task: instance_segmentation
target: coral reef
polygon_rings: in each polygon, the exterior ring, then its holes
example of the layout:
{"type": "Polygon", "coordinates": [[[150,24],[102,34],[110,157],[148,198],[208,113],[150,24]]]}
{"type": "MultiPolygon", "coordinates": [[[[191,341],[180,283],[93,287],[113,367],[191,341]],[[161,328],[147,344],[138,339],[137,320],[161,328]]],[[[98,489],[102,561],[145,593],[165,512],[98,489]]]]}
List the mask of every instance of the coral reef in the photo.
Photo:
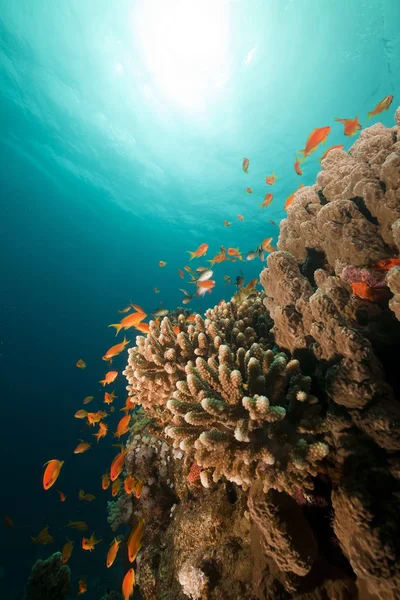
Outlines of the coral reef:
{"type": "Polygon", "coordinates": [[[25,600],[64,600],[68,592],[70,581],[70,568],[66,565],[62,564],[60,552],[56,552],[46,560],[37,560],[33,567],[26,587],[25,600]]]}

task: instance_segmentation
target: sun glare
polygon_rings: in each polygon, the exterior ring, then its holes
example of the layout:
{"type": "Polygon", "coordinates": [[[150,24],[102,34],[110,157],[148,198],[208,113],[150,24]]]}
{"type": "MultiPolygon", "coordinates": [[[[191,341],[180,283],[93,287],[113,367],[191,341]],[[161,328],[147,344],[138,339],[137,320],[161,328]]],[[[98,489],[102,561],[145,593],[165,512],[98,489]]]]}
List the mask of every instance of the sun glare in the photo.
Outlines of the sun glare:
{"type": "Polygon", "coordinates": [[[155,0],[143,0],[134,17],[135,36],[140,40],[143,58],[153,77],[155,83],[168,98],[188,109],[199,110],[203,109],[217,91],[229,78],[229,6],[227,0],[155,0]]]}

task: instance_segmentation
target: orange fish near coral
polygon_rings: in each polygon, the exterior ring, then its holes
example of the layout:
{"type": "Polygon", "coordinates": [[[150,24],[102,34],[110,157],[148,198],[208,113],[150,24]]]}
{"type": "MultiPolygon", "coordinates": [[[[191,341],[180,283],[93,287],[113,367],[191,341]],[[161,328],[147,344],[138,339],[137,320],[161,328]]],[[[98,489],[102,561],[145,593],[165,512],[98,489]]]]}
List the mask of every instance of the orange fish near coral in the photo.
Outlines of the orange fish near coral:
{"type": "Polygon", "coordinates": [[[144,482],[142,481],[144,480],[139,480],[136,486],[135,493],[137,499],[139,499],[140,498],[144,482]]]}
{"type": "Polygon", "coordinates": [[[85,410],[81,409],[74,414],[74,416],[75,418],[82,419],[86,417],[88,413],[85,410]]]}
{"type": "Polygon", "coordinates": [[[378,103],[372,111],[368,112],[368,120],[374,116],[383,112],[384,110],[388,110],[393,100],[393,95],[387,95],[383,100],[378,103]]]}
{"type": "Polygon", "coordinates": [[[116,479],[112,484],[112,495],[113,497],[117,496],[121,488],[121,481],[120,479],[116,479]]]}
{"type": "Polygon", "coordinates": [[[334,149],[344,149],[344,145],[334,145],[325,150],[325,151],[321,157],[319,159],[320,161],[324,160],[330,151],[334,149]]]}
{"type": "Polygon", "coordinates": [[[133,595],[134,588],[135,584],[135,573],[133,568],[132,568],[127,571],[127,572],[124,577],[122,585],[122,592],[123,600],[129,600],[133,595]]]}
{"type": "Polygon", "coordinates": [[[308,138],[304,149],[297,151],[303,154],[303,160],[313,153],[320,144],[324,144],[330,132],[330,126],[325,126],[325,127],[314,129],[311,133],[308,138]]]}
{"type": "Polygon", "coordinates": [[[196,316],[197,315],[193,314],[188,317],[187,316],[186,322],[190,323],[195,322],[196,318],[196,316]]]}
{"type": "Polygon", "coordinates": [[[87,592],[87,584],[85,580],[86,579],[80,579],[79,582],[79,590],[77,595],[81,595],[87,592]]]}
{"type": "Polygon", "coordinates": [[[136,483],[134,478],[131,476],[129,475],[125,478],[124,483],[124,487],[126,494],[130,495],[134,490],[135,488],[136,483]]]}
{"type": "Polygon", "coordinates": [[[212,266],[213,265],[217,263],[220,263],[226,260],[226,251],[224,247],[222,245],[221,247],[221,251],[215,255],[213,259],[206,262],[210,262],[212,266]]]}
{"type": "Polygon", "coordinates": [[[358,116],[357,115],[355,119],[344,119],[336,118],[335,120],[338,122],[342,123],[344,126],[344,135],[351,137],[356,135],[358,130],[362,130],[362,127],[358,120],[358,116]]]}
{"type": "Polygon", "coordinates": [[[209,246],[205,243],[202,243],[194,252],[190,251],[186,251],[190,254],[190,259],[188,260],[192,260],[195,258],[199,258],[205,255],[207,252],[209,246]]]}
{"type": "Polygon", "coordinates": [[[116,311],[121,314],[129,312],[131,308],[131,304],[127,306],[123,309],[121,310],[116,311]]]}
{"type": "Polygon", "coordinates": [[[263,208],[263,209],[269,206],[272,202],[273,198],[273,194],[271,193],[267,193],[264,198],[264,200],[262,204],[259,205],[263,208]]]}
{"type": "Polygon", "coordinates": [[[118,376],[118,372],[116,371],[110,371],[108,372],[107,372],[104,379],[99,381],[103,386],[107,385],[115,381],[116,377],[118,376]]]}
{"type": "Polygon", "coordinates": [[[66,501],[66,497],[64,493],[61,491],[57,490],[61,502],[65,502],[66,501]]]}
{"type": "Polygon", "coordinates": [[[383,259],[377,262],[375,266],[376,269],[387,271],[394,267],[399,266],[400,266],[400,258],[386,258],[388,259],[383,259]]]}
{"type": "Polygon", "coordinates": [[[62,564],[66,564],[67,562],[71,556],[73,549],[74,543],[67,538],[67,542],[64,545],[61,552],[62,558],[61,557],[62,564]]]}
{"type": "Polygon", "coordinates": [[[100,422],[99,425],[99,430],[92,436],[96,437],[97,443],[98,443],[100,439],[106,436],[108,429],[107,425],[104,423],[100,422]]]}
{"type": "Polygon", "coordinates": [[[78,369],[82,369],[86,368],[87,365],[86,364],[82,359],[79,359],[76,364],[76,367],[80,368],[78,369]]]}
{"type": "Polygon", "coordinates": [[[362,299],[367,300],[373,302],[379,302],[388,299],[391,295],[390,291],[386,288],[372,288],[364,282],[355,282],[350,284],[353,292],[353,295],[362,299]]]}
{"type": "Polygon", "coordinates": [[[145,319],[147,315],[145,312],[136,312],[132,313],[123,319],[120,323],[116,324],[111,324],[108,326],[116,328],[116,335],[123,329],[127,330],[132,327],[135,327],[145,319]]]}
{"type": "Polygon", "coordinates": [[[91,444],[86,442],[84,442],[81,440],[79,444],[77,446],[74,451],[74,454],[81,454],[87,451],[91,446],[91,444]]]}
{"type": "Polygon", "coordinates": [[[113,400],[119,397],[115,395],[115,389],[112,393],[105,392],[104,397],[104,403],[108,404],[112,404],[113,400]]]}
{"type": "Polygon", "coordinates": [[[245,173],[248,174],[249,160],[248,158],[244,158],[242,162],[242,168],[245,173]]]}
{"type": "Polygon", "coordinates": [[[107,490],[109,487],[111,482],[109,477],[108,474],[103,474],[101,480],[101,486],[103,490],[107,490]]]}
{"type": "Polygon", "coordinates": [[[89,493],[85,493],[83,489],[82,488],[79,492],[78,496],[79,500],[82,500],[88,502],[95,500],[95,496],[94,495],[89,493]]]}
{"type": "Polygon", "coordinates": [[[124,460],[126,452],[125,448],[121,448],[121,452],[115,456],[112,462],[110,469],[110,478],[113,483],[119,476],[122,472],[124,464],[124,460]]]}
{"type": "Polygon", "coordinates": [[[239,248],[235,248],[231,247],[229,248],[228,249],[227,254],[232,257],[238,258],[238,259],[243,261],[244,260],[239,250],[239,248]]]}
{"type": "Polygon", "coordinates": [[[213,280],[206,280],[204,281],[198,281],[196,284],[198,288],[209,289],[213,289],[215,286],[215,281],[213,280]]]}
{"type": "Polygon", "coordinates": [[[65,461],[60,461],[56,459],[53,459],[45,463],[46,468],[44,472],[43,479],[43,489],[47,490],[54,485],[59,476],[62,467],[65,461]]]}
{"type": "Polygon", "coordinates": [[[265,180],[267,185],[273,185],[275,182],[279,177],[275,176],[274,171],[273,171],[271,176],[266,176],[265,180]]]}
{"type": "Polygon", "coordinates": [[[88,424],[92,426],[99,422],[108,415],[106,413],[102,411],[98,411],[96,412],[88,412],[86,416],[87,416],[88,424]]]}
{"type": "Polygon", "coordinates": [[[48,527],[44,527],[39,533],[37,537],[32,537],[31,535],[31,539],[32,543],[46,545],[52,543],[55,539],[49,534],[48,527]]]}
{"type": "Polygon", "coordinates": [[[284,205],[284,210],[288,210],[288,208],[292,205],[294,198],[296,192],[304,186],[304,184],[301,184],[298,189],[298,190],[296,190],[289,196],[287,198],[284,205]]]}
{"type": "Polygon", "coordinates": [[[300,162],[296,154],[296,160],[294,164],[293,165],[295,171],[297,175],[301,176],[303,172],[300,166],[300,162]]]}
{"type": "Polygon", "coordinates": [[[135,528],[133,528],[129,536],[127,544],[128,554],[128,558],[131,563],[134,562],[140,548],[143,534],[143,530],[144,520],[140,518],[135,528]]]}
{"type": "Polygon", "coordinates": [[[110,568],[113,564],[115,560],[121,541],[114,538],[114,540],[111,545],[108,551],[106,559],[106,564],[107,568],[110,568]]]}
{"type": "Polygon", "coordinates": [[[141,323],[134,328],[143,333],[147,334],[150,333],[150,328],[148,323],[141,323]]]}
{"type": "Polygon", "coordinates": [[[124,339],[122,342],[111,347],[102,358],[102,359],[111,363],[112,363],[112,359],[123,351],[126,345],[130,343],[129,339],[128,341],[124,335],[124,339]]]}
{"type": "Polygon", "coordinates": [[[264,251],[268,252],[272,252],[276,251],[276,248],[271,245],[273,238],[271,237],[264,239],[261,245],[264,251]]]}
{"type": "Polygon", "coordinates": [[[129,432],[129,425],[131,417],[129,414],[120,419],[119,423],[118,423],[116,432],[114,433],[114,437],[117,437],[118,439],[123,435],[124,435],[129,432]]]}
{"type": "Polygon", "coordinates": [[[93,551],[94,550],[96,545],[102,541],[102,539],[96,539],[94,534],[93,532],[90,538],[82,538],[82,543],[81,545],[83,550],[89,551],[93,551]]]}

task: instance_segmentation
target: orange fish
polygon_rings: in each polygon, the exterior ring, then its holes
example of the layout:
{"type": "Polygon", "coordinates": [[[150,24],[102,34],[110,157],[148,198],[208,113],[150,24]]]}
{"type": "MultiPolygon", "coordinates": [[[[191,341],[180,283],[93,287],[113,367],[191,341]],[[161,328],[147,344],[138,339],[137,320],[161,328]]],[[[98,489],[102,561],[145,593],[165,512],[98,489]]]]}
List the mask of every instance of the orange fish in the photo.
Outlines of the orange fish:
{"type": "Polygon", "coordinates": [[[184,270],[193,275],[194,272],[193,271],[191,267],[189,266],[184,266],[184,270]]]}
{"type": "Polygon", "coordinates": [[[358,130],[362,130],[362,127],[358,120],[358,116],[357,115],[355,119],[342,119],[338,118],[334,119],[338,122],[341,122],[344,126],[344,135],[351,137],[356,135],[358,130]]]}
{"type": "Polygon", "coordinates": [[[188,317],[187,316],[186,322],[190,323],[195,322],[196,318],[196,315],[193,314],[188,317]]]}
{"type": "Polygon", "coordinates": [[[157,294],[159,293],[159,289],[155,287],[156,288],[153,288],[154,293],[157,294]]]}
{"type": "Polygon", "coordinates": [[[264,209],[265,208],[272,203],[273,198],[273,194],[271,193],[267,193],[264,198],[264,200],[262,204],[259,205],[264,209]]]}
{"type": "Polygon", "coordinates": [[[95,496],[94,495],[89,493],[85,493],[83,489],[82,488],[79,492],[78,496],[79,500],[82,500],[88,502],[95,500],[95,496]]]}
{"type": "Polygon", "coordinates": [[[148,323],[141,323],[135,327],[136,329],[142,333],[148,334],[149,332],[150,334],[150,328],[148,323]]]}
{"type": "Polygon", "coordinates": [[[242,168],[245,173],[248,174],[249,160],[248,158],[244,158],[242,162],[242,168]]]}
{"type": "Polygon", "coordinates": [[[53,459],[44,464],[46,468],[44,472],[43,479],[43,487],[46,491],[55,483],[59,476],[62,467],[65,461],[60,461],[56,459],[53,459]]]}
{"type": "Polygon", "coordinates": [[[108,429],[107,425],[104,423],[100,422],[98,431],[94,434],[92,435],[97,438],[97,443],[98,443],[100,439],[106,436],[108,429]]]}
{"type": "Polygon", "coordinates": [[[374,302],[379,302],[379,301],[388,299],[390,296],[390,291],[386,288],[372,288],[364,282],[356,282],[350,284],[353,292],[353,295],[362,299],[374,302]]]}
{"type": "Polygon", "coordinates": [[[116,479],[112,484],[112,495],[113,497],[117,496],[121,488],[121,481],[120,479],[116,479]]]}
{"type": "Polygon", "coordinates": [[[126,452],[126,449],[122,448],[121,447],[121,452],[115,456],[112,462],[110,469],[110,478],[113,483],[119,476],[122,472],[124,465],[124,460],[126,452]]]}
{"type": "Polygon", "coordinates": [[[240,260],[244,260],[239,250],[239,248],[235,248],[232,247],[228,248],[227,254],[230,256],[238,258],[240,260]]]}
{"type": "Polygon", "coordinates": [[[271,237],[264,239],[261,245],[264,251],[269,252],[271,252],[276,251],[276,247],[275,249],[271,244],[273,238],[271,237]]]}
{"type": "Polygon", "coordinates": [[[104,397],[104,403],[108,404],[112,404],[113,400],[119,397],[115,395],[115,389],[112,393],[105,392],[104,397]]]}
{"type": "Polygon", "coordinates": [[[127,572],[124,577],[122,585],[122,592],[123,600],[128,600],[133,596],[133,592],[135,584],[135,573],[133,568],[132,568],[127,571],[127,572]]]}
{"type": "Polygon", "coordinates": [[[108,326],[116,328],[116,335],[123,329],[127,330],[132,327],[135,327],[145,319],[147,315],[145,312],[136,312],[130,314],[126,317],[118,324],[111,324],[108,326]]]}
{"type": "Polygon", "coordinates": [[[66,501],[66,497],[64,493],[61,491],[57,490],[61,502],[65,502],[66,501]]]}
{"type": "Polygon", "coordinates": [[[103,490],[107,490],[109,487],[111,482],[109,477],[108,474],[103,474],[101,480],[101,486],[103,490]]]}
{"type": "Polygon", "coordinates": [[[237,216],[238,220],[243,221],[244,221],[244,217],[242,215],[238,214],[237,216]]]}
{"type": "Polygon", "coordinates": [[[86,417],[88,413],[85,410],[81,409],[77,411],[74,416],[75,418],[82,419],[86,417]]]}
{"type": "Polygon", "coordinates": [[[136,486],[135,494],[137,499],[139,499],[140,498],[144,482],[142,481],[144,480],[139,480],[136,486]]]}
{"type": "Polygon", "coordinates": [[[92,551],[94,550],[96,545],[102,541],[102,539],[97,540],[94,533],[93,532],[90,538],[82,538],[82,543],[81,545],[83,550],[92,551]]]}
{"type": "Polygon", "coordinates": [[[129,432],[129,425],[131,418],[132,417],[128,414],[120,419],[119,423],[118,423],[116,432],[114,433],[114,437],[117,437],[118,439],[123,435],[124,435],[129,432]]]}
{"type": "Polygon", "coordinates": [[[10,516],[6,515],[4,518],[4,526],[8,528],[14,527],[12,526],[14,525],[13,521],[10,516]]]}
{"type": "Polygon", "coordinates": [[[248,187],[246,187],[246,191],[249,195],[250,194],[253,192],[252,188],[248,187]]]}
{"type": "Polygon", "coordinates": [[[221,251],[215,255],[213,259],[211,260],[207,260],[207,262],[210,262],[212,266],[213,264],[224,262],[226,259],[226,251],[224,247],[222,245],[221,247],[221,251]]]}
{"type": "Polygon", "coordinates": [[[209,247],[208,244],[202,243],[194,252],[190,251],[186,251],[190,254],[190,259],[188,260],[192,260],[195,258],[199,258],[203,256],[207,253],[208,247],[209,247]]]}
{"type": "Polygon", "coordinates": [[[302,174],[302,170],[300,166],[300,162],[296,154],[296,160],[294,164],[293,163],[294,169],[297,175],[301,176],[302,174]]]}
{"type": "Polygon", "coordinates": [[[205,281],[198,281],[196,284],[198,288],[209,289],[213,289],[215,286],[215,281],[213,280],[207,280],[205,281]]]}
{"type": "Polygon", "coordinates": [[[81,369],[87,368],[85,367],[87,366],[86,363],[81,359],[79,359],[76,364],[76,367],[80,368],[81,369]]]}
{"type": "Polygon", "coordinates": [[[272,220],[270,218],[269,222],[271,225],[276,226],[276,223],[272,220]]]}
{"type": "Polygon", "coordinates": [[[273,185],[275,182],[279,177],[275,176],[274,171],[273,171],[271,176],[266,176],[265,180],[267,185],[273,185]]]}
{"type": "Polygon", "coordinates": [[[328,153],[332,150],[337,148],[338,149],[344,149],[344,145],[334,145],[325,150],[325,151],[322,156],[321,156],[319,160],[321,161],[325,159],[328,153]]]}
{"type": "Polygon", "coordinates": [[[112,358],[116,356],[122,352],[124,350],[125,346],[129,344],[130,343],[129,339],[128,341],[124,335],[124,339],[122,342],[111,347],[102,358],[103,360],[107,361],[112,362],[112,358]]]}
{"type": "MultiPolygon", "coordinates": [[[[121,409],[119,410],[126,412],[133,409],[134,407],[134,405],[132,401],[131,402],[131,397],[128,397],[125,402],[125,406],[121,409]]],[[[133,401],[133,398],[132,399],[133,401]]]]}
{"type": "Polygon", "coordinates": [[[374,267],[380,270],[384,270],[387,271],[396,266],[400,266],[400,258],[389,258],[378,261],[374,267]]]}
{"type": "Polygon", "coordinates": [[[121,541],[114,538],[114,540],[111,545],[108,551],[106,559],[106,564],[107,568],[110,568],[113,564],[115,560],[121,541]]]}
{"type": "Polygon", "coordinates": [[[297,191],[296,189],[290,196],[287,197],[287,198],[284,205],[284,210],[288,210],[288,208],[292,205],[294,198],[295,193],[305,185],[301,183],[297,191]]]}
{"type": "Polygon", "coordinates": [[[121,314],[129,312],[131,308],[131,304],[127,306],[123,309],[121,310],[116,311],[121,314]]]}
{"type": "Polygon", "coordinates": [[[83,531],[88,529],[88,525],[85,522],[81,521],[69,521],[69,522],[66,526],[66,527],[70,527],[75,529],[83,531]]]}
{"type": "Polygon", "coordinates": [[[74,451],[74,454],[80,454],[86,452],[91,446],[91,444],[86,442],[80,441],[80,442],[74,451]]]}
{"type": "Polygon", "coordinates": [[[83,594],[87,592],[87,584],[85,580],[86,579],[80,579],[79,582],[79,588],[78,595],[79,595],[83,594]]]}
{"type": "MultiPolygon", "coordinates": [[[[94,398],[94,396],[88,396],[84,398],[83,403],[85,405],[91,402],[94,398]]],[[[83,412],[85,412],[84,410],[83,412]]]]}
{"type": "Polygon", "coordinates": [[[102,411],[99,411],[95,412],[88,412],[87,415],[88,424],[90,425],[94,425],[99,422],[106,416],[108,415],[102,411]]]}
{"type": "Polygon", "coordinates": [[[223,226],[230,227],[232,223],[226,220],[224,220],[223,224],[225,225],[223,226]]]}
{"type": "Polygon", "coordinates": [[[374,116],[381,113],[385,110],[388,110],[393,100],[393,95],[387,95],[383,100],[378,103],[372,111],[368,112],[368,120],[373,116],[374,116]]]}
{"type": "Polygon", "coordinates": [[[49,527],[44,527],[39,533],[37,537],[34,537],[30,536],[31,538],[32,543],[46,545],[52,543],[55,539],[50,535],[48,531],[49,527]]]}
{"type": "Polygon", "coordinates": [[[124,483],[124,487],[126,494],[130,495],[134,490],[135,488],[136,483],[134,478],[131,476],[129,475],[125,478],[124,483]]]}
{"type": "Polygon", "coordinates": [[[185,276],[182,270],[178,269],[178,273],[181,278],[184,279],[185,276]]]}
{"type": "Polygon", "coordinates": [[[310,155],[315,151],[319,144],[324,144],[330,132],[330,126],[314,129],[311,133],[308,138],[304,149],[297,151],[303,154],[303,160],[310,155]]]}
{"type": "Polygon", "coordinates": [[[118,372],[116,371],[110,371],[108,372],[107,372],[104,379],[99,381],[103,386],[107,385],[115,381],[116,377],[118,376],[118,372]]]}
{"type": "Polygon", "coordinates": [[[179,333],[180,333],[180,329],[179,325],[177,325],[173,327],[173,330],[176,335],[179,333]]]}
{"type": "Polygon", "coordinates": [[[167,264],[167,262],[165,261],[160,260],[159,263],[158,262],[160,268],[162,268],[166,266],[167,264]]]}
{"type": "Polygon", "coordinates": [[[130,534],[127,542],[128,556],[129,561],[132,563],[135,559],[140,548],[143,534],[143,530],[144,520],[139,518],[138,524],[132,530],[130,534]]]}
{"type": "Polygon", "coordinates": [[[69,559],[71,556],[73,549],[74,543],[67,538],[67,541],[63,547],[62,550],[61,554],[62,556],[61,561],[62,559],[62,564],[66,564],[69,559]]]}

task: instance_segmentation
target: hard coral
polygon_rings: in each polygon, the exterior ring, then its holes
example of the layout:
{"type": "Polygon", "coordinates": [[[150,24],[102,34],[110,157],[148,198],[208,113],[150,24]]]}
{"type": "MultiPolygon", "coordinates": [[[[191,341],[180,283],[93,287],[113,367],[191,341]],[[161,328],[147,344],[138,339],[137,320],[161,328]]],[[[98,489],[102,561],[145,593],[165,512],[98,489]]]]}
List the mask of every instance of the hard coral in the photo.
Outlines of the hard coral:
{"type": "Polygon", "coordinates": [[[26,587],[25,600],[64,600],[68,592],[70,580],[70,570],[68,566],[62,564],[60,552],[56,552],[46,560],[37,560],[33,567],[26,587]]]}

